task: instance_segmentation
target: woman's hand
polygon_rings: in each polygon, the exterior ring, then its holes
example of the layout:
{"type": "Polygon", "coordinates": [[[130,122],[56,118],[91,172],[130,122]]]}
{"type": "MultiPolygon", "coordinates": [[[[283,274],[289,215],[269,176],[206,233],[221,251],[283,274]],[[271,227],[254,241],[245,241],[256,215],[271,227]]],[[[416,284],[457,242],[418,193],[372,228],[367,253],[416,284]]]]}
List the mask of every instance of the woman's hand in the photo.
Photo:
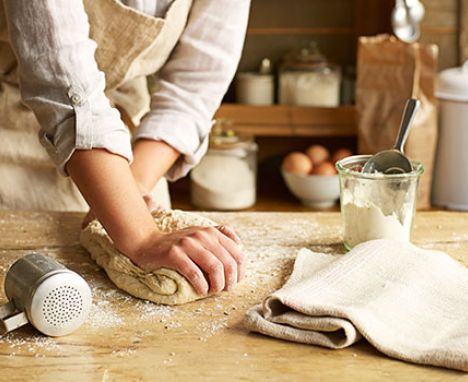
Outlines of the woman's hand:
{"type": "Polygon", "coordinates": [[[150,236],[135,254],[127,254],[133,262],[143,269],[149,271],[164,267],[176,270],[188,280],[199,294],[216,293],[223,290],[229,290],[240,280],[244,273],[245,265],[243,252],[240,247],[240,240],[233,230],[228,226],[224,225],[216,227],[192,227],[167,234],[156,232],[150,236]]]}
{"type": "Polygon", "coordinates": [[[76,150],[67,164],[67,170],[113,241],[117,249],[142,268],[149,271],[164,267],[173,269],[184,275],[199,293],[214,293],[233,287],[244,273],[244,256],[239,246],[239,239],[229,226],[213,227],[193,227],[168,234],[159,232],[148,208],[148,198],[144,200],[126,159],[100,149],[87,150],[76,150]]]}

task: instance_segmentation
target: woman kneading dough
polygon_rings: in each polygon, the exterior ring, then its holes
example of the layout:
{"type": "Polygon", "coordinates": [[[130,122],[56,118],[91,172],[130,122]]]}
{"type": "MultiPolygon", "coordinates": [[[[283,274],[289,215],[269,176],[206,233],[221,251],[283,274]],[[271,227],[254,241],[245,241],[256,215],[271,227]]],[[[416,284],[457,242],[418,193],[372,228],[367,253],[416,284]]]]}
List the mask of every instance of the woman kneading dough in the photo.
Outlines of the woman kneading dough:
{"type": "Polygon", "coordinates": [[[212,227],[192,227],[169,233],[159,232],[150,212],[153,201],[168,208],[169,200],[165,179],[174,180],[186,175],[205,153],[212,119],[235,72],[241,52],[248,18],[249,0],[38,0],[2,0],[0,11],[0,174],[0,207],[42,210],[89,210],[86,222],[95,216],[104,227],[117,249],[142,269],[149,271],[161,268],[172,268],[185,276],[199,294],[213,293],[233,287],[243,275],[244,259],[236,234],[228,226],[212,227]],[[147,90],[146,76],[156,74],[157,82],[151,96],[147,90]]]}

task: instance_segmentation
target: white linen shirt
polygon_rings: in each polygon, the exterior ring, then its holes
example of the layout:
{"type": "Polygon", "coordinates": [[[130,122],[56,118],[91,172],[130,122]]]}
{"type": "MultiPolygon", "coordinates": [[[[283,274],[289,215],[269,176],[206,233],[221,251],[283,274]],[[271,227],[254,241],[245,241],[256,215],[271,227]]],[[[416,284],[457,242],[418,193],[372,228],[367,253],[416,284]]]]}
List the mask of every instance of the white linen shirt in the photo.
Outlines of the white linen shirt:
{"type": "MultiPolygon", "coordinates": [[[[89,38],[89,24],[82,0],[3,0],[8,26],[11,45],[18,59],[20,87],[23,101],[35,114],[41,126],[41,141],[60,170],[65,174],[64,167],[76,149],[102,148],[133,161],[130,136],[116,109],[112,107],[104,93],[106,76],[98,69],[94,56],[97,44],[89,38]]],[[[159,73],[159,88],[151,97],[150,111],[143,119],[134,137],[164,141],[180,152],[182,156],[166,175],[170,179],[176,179],[185,175],[199,161],[206,151],[212,117],[219,105],[234,75],[241,53],[247,24],[250,0],[194,0],[185,30],[170,57],[159,73]]],[[[151,15],[163,17],[173,0],[123,0],[124,4],[151,15]]]]}

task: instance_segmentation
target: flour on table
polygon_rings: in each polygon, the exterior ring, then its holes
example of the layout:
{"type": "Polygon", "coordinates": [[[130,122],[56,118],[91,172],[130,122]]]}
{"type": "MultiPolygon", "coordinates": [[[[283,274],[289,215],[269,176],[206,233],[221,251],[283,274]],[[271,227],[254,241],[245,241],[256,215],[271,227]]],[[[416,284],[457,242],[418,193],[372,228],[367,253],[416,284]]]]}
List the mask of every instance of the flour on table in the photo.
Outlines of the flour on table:
{"type": "MultiPolygon", "coordinates": [[[[117,287],[136,297],[162,304],[173,305],[185,303],[206,297],[198,294],[187,280],[177,272],[166,268],[161,268],[148,273],[131,262],[129,258],[118,251],[102,226],[98,221],[94,219],[81,233],[80,240],[82,245],[90,254],[94,261],[105,270],[107,274],[117,287]]],[[[153,216],[158,229],[164,232],[170,232],[193,226],[202,226],[206,227],[217,225],[213,221],[195,214],[176,210],[170,211],[154,211],[153,216]]]]}

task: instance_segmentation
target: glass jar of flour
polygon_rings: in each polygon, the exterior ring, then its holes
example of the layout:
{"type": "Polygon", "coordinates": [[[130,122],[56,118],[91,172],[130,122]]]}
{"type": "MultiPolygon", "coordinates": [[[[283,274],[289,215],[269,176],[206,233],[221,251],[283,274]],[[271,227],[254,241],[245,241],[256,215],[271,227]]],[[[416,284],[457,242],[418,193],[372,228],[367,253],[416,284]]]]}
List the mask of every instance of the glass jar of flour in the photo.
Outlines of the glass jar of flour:
{"type": "Polygon", "coordinates": [[[255,204],[256,198],[256,171],[257,164],[256,160],[257,146],[251,136],[245,136],[237,134],[231,129],[226,128],[224,121],[217,121],[210,137],[210,143],[207,153],[200,162],[192,171],[190,175],[191,181],[191,201],[198,208],[218,210],[236,210],[248,208],[255,204]]]}
{"type": "Polygon", "coordinates": [[[290,53],[283,58],[279,73],[279,92],[278,96],[280,104],[290,105],[309,106],[335,107],[339,105],[340,101],[341,72],[339,67],[328,62],[324,55],[319,51],[316,44],[311,44],[309,48],[304,48],[297,52],[290,53]]]}
{"type": "Polygon", "coordinates": [[[344,246],[349,250],[356,245],[366,241],[377,239],[389,239],[403,241],[410,241],[411,231],[415,209],[419,179],[424,170],[422,164],[412,161],[413,169],[412,173],[394,174],[386,174],[378,173],[374,174],[362,173],[362,168],[371,155],[358,155],[344,158],[335,165],[339,173],[341,194],[340,195],[341,209],[344,231],[344,246]]]}

